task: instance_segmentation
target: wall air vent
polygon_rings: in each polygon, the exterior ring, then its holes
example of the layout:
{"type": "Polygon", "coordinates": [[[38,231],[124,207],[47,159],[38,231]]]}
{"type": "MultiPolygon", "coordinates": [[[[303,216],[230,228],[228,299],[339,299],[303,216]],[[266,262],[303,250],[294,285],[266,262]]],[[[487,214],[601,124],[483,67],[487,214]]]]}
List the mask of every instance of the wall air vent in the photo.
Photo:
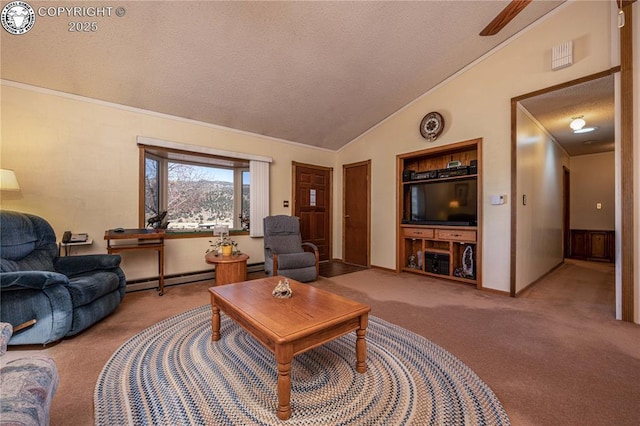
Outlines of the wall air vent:
{"type": "Polygon", "coordinates": [[[573,45],[572,41],[568,41],[561,44],[552,48],[552,70],[558,70],[573,65],[573,45]]]}

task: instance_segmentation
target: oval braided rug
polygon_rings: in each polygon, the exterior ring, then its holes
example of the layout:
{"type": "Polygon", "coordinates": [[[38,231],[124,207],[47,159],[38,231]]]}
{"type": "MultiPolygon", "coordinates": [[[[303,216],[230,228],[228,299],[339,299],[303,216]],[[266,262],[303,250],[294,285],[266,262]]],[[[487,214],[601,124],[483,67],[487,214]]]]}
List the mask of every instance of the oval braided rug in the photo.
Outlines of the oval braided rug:
{"type": "Polygon", "coordinates": [[[421,336],[372,316],[367,331],[367,372],[362,374],[355,372],[355,333],[350,333],[324,345],[294,357],[291,369],[291,419],[284,421],[277,419],[277,370],[275,356],[222,312],[221,319],[221,341],[211,342],[211,307],[206,305],[162,321],[134,336],[114,353],[101,372],[94,393],[95,425],[104,425],[339,425],[509,425],[509,420],[501,404],[488,386],[470,369],[450,353],[421,336]]]}

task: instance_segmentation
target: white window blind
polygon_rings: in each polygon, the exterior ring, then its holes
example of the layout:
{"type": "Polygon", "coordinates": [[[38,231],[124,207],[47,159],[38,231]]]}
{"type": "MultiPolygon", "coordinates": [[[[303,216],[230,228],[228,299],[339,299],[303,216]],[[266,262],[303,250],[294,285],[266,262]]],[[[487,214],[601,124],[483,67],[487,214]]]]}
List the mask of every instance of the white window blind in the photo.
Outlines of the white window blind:
{"type": "Polygon", "coordinates": [[[250,206],[250,237],[264,237],[263,218],[269,215],[269,163],[264,161],[250,160],[250,206]]]}

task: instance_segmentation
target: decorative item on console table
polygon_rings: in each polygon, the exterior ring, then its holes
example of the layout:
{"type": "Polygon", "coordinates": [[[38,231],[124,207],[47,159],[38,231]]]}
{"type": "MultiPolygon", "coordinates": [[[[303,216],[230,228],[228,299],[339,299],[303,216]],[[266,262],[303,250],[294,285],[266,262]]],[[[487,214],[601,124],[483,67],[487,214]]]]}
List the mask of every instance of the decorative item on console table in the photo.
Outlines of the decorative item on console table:
{"type": "Polygon", "coordinates": [[[152,227],[154,229],[167,229],[169,223],[167,219],[166,220],[167,211],[162,211],[157,215],[152,217],[147,220],[147,225],[148,227],[152,227]]]}

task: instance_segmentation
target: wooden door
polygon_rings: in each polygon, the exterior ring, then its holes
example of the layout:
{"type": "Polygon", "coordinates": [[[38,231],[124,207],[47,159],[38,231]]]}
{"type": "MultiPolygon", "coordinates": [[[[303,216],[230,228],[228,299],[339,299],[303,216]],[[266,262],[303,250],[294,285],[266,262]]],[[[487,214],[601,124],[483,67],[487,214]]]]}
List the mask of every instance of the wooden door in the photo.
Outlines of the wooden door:
{"type": "Polygon", "coordinates": [[[568,253],[568,257],[576,258],[585,259],[589,257],[589,251],[588,244],[589,240],[588,236],[588,232],[583,230],[571,230],[570,243],[570,252],[568,253]]]}
{"type": "Polygon", "coordinates": [[[331,223],[332,177],[332,168],[311,165],[293,162],[293,173],[294,215],[300,217],[301,233],[303,242],[310,242],[318,246],[321,261],[330,259],[332,249],[331,244],[331,223]]]}
{"type": "Polygon", "coordinates": [[[571,253],[571,239],[570,216],[570,170],[563,165],[563,258],[570,257],[571,253]]]}
{"type": "Polygon", "coordinates": [[[343,167],[343,262],[368,267],[370,263],[370,170],[371,164],[370,160],[368,161],[345,165],[343,167]]]}
{"type": "Polygon", "coordinates": [[[607,232],[603,232],[593,231],[589,233],[590,241],[589,240],[590,249],[589,254],[590,258],[594,258],[600,260],[608,260],[608,249],[607,232]]]}

